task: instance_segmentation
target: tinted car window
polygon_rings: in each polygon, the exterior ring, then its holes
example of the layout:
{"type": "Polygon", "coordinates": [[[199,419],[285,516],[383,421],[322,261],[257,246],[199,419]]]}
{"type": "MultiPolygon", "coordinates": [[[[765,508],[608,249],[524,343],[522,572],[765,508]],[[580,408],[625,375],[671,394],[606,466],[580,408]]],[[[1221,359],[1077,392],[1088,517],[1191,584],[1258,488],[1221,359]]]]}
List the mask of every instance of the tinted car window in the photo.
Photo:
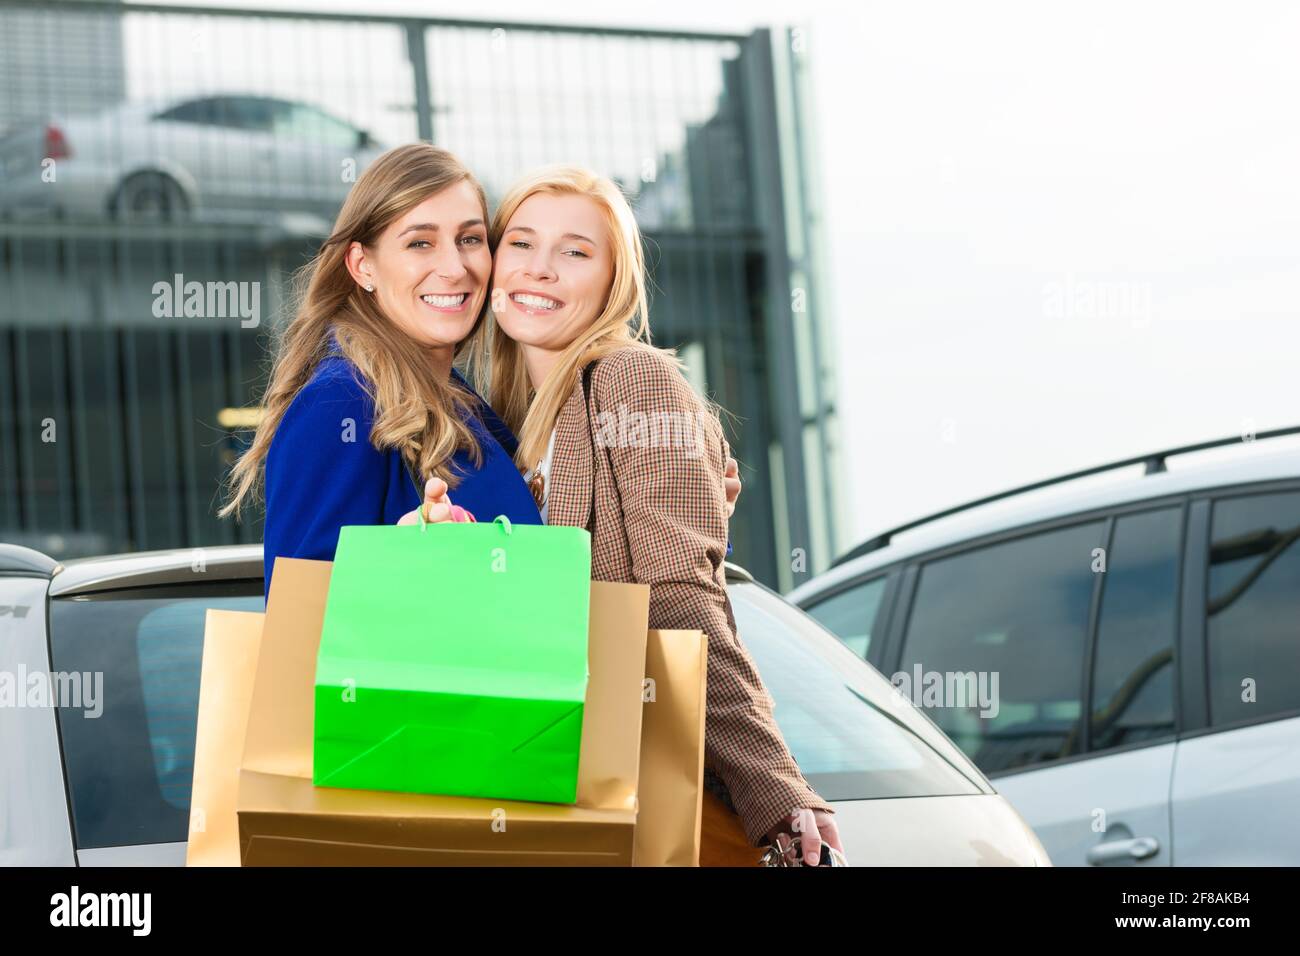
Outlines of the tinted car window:
{"type": "Polygon", "coordinates": [[[159,114],[156,119],[235,129],[269,129],[271,124],[271,108],[268,101],[259,98],[218,96],[198,99],[182,103],[159,114]]]}
{"type": "Polygon", "coordinates": [[[921,568],[906,632],[900,668],[928,715],[987,773],[1023,767],[1078,752],[1084,648],[1093,586],[1093,551],[1101,545],[1101,522],[1035,534],[929,562],[921,568]],[[927,684],[933,689],[929,700],[922,694],[927,684]],[[987,707],[981,697],[997,704],[987,707]]]}
{"type": "Polygon", "coordinates": [[[260,97],[231,97],[226,100],[226,109],[231,119],[231,124],[247,131],[271,132],[276,115],[287,110],[288,104],[283,102],[260,97]]]}
{"type": "Polygon", "coordinates": [[[280,136],[345,148],[357,147],[360,133],[357,129],[315,108],[299,104],[285,104],[283,109],[277,111],[274,122],[274,132],[280,136]]]}
{"type": "Polygon", "coordinates": [[[102,675],[102,711],[98,717],[83,716],[82,709],[60,708],[59,717],[78,848],[86,848],[186,841],[187,834],[205,614],[206,608],[263,611],[260,582],[226,582],[197,592],[192,586],[111,592],[88,599],[57,599],[51,606],[51,645],[54,670],[102,675]]]}
{"type": "Polygon", "coordinates": [[[868,654],[872,635],[887,580],[882,576],[856,585],[808,608],[807,612],[834,634],[859,656],[865,658],[868,654]]]}
{"type": "Polygon", "coordinates": [[[1211,723],[1221,725],[1300,709],[1300,573],[1300,492],[1249,496],[1219,500],[1214,504],[1207,590],[1207,633],[1211,723]]]}
{"type": "Polygon", "coordinates": [[[1182,510],[1173,508],[1118,517],[1107,555],[1099,615],[1094,668],[1091,725],[1091,749],[1114,747],[1171,734],[1175,730],[1174,701],[1174,650],[1182,510]]]}
{"type": "Polygon", "coordinates": [[[157,119],[206,125],[221,125],[230,123],[228,111],[220,109],[223,101],[213,98],[205,98],[185,102],[158,114],[157,119]]]}
{"type": "MultiPolygon", "coordinates": [[[[978,793],[978,789],[930,746],[892,710],[881,706],[881,698],[893,693],[867,663],[856,659],[802,612],[768,590],[752,583],[729,586],[739,635],[751,653],[775,704],[775,719],[802,772],[822,797],[834,800],[978,793]]],[[[913,711],[909,719],[919,721],[921,716],[913,711]]]]}

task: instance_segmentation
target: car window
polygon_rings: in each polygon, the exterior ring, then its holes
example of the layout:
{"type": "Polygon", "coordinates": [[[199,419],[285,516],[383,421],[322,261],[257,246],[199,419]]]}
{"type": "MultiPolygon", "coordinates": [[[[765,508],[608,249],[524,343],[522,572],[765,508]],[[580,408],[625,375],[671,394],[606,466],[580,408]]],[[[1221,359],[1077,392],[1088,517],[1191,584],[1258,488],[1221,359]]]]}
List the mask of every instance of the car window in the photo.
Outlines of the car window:
{"type": "Polygon", "coordinates": [[[287,104],[262,97],[236,96],[227,98],[226,107],[231,125],[247,131],[260,132],[270,132],[273,127],[276,114],[286,108],[287,104]]]}
{"type": "Polygon", "coordinates": [[[101,676],[102,700],[98,717],[86,716],[84,709],[60,707],[59,720],[78,848],[88,848],[186,841],[187,835],[205,615],[207,607],[262,612],[261,582],[222,582],[197,591],[193,586],[134,589],[51,602],[51,650],[54,670],[101,676]]]}
{"type": "Polygon", "coordinates": [[[285,108],[278,111],[275,117],[274,130],[277,136],[346,148],[357,147],[359,131],[348,124],[315,108],[301,104],[285,104],[285,108]]]}
{"type": "Polygon", "coordinates": [[[1300,492],[1231,497],[1214,502],[1207,586],[1207,639],[1211,724],[1222,725],[1300,709],[1300,545],[1300,492]]]}
{"type": "MultiPolygon", "coordinates": [[[[775,703],[774,715],[780,730],[806,779],[827,800],[979,793],[977,788],[923,740],[919,733],[880,699],[892,693],[869,665],[854,658],[809,617],[768,590],[752,584],[732,584],[729,589],[739,635],[748,648],[775,703]]],[[[921,719],[914,711],[907,716],[913,723],[921,719]]]]}
{"type": "Polygon", "coordinates": [[[203,125],[230,125],[229,111],[220,106],[226,101],[210,97],[206,97],[179,104],[158,114],[156,119],[170,121],[191,123],[203,125]]]}
{"type": "Polygon", "coordinates": [[[857,584],[807,608],[807,612],[838,637],[856,654],[864,659],[868,656],[872,634],[878,614],[885,587],[886,578],[882,576],[857,584]]]}
{"type": "Polygon", "coordinates": [[[1084,651],[1094,579],[1094,551],[1101,546],[1103,523],[1095,522],[1030,535],[928,562],[921,567],[906,630],[899,673],[914,700],[987,773],[1025,767],[1078,752],[1084,651]]]}
{"type": "Polygon", "coordinates": [[[1091,714],[1091,750],[1114,747],[1172,734],[1175,728],[1175,680],[1174,655],[1182,513],[1180,507],[1118,517],[1107,554],[1098,619],[1091,714]]]}

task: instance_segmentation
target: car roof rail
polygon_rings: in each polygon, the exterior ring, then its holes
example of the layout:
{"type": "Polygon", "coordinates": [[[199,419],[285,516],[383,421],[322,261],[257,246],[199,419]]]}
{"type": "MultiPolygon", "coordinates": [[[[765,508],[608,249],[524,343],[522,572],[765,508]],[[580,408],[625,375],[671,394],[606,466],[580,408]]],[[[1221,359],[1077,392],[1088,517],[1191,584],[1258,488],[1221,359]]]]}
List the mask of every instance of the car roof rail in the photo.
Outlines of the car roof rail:
{"type": "MultiPolygon", "coordinates": [[[[832,568],[890,545],[893,536],[976,507],[1036,490],[1125,467],[1141,464],[1145,465],[1145,475],[1167,472],[1166,460],[1174,456],[1247,442],[1242,435],[1170,448],[1072,472],[1020,486],[967,502],[908,522],[888,530],[856,546],[832,562],[832,568]]],[[[1254,441],[1300,434],[1300,425],[1258,432],[1248,441],[1254,441]]]]}

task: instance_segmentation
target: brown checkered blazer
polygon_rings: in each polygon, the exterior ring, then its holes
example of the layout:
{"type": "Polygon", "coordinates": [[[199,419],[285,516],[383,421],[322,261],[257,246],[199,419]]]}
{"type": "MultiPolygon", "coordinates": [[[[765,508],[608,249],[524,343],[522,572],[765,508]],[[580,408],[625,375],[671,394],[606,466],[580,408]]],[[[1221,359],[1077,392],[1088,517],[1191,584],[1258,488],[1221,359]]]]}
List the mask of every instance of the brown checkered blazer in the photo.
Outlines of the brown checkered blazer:
{"type": "Polygon", "coordinates": [[[589,528],[595,467],[595,527],[592,544],[592,579],[650,584],[649,627],[663,629],[701,629],[708,638],[705,764],[725,784],[751,843],[758,844],[765,833],[798,807],[832,810],[807,784],[790,753],[772,716],[773,702],[739,636],[726,591],[723,562],[729,533],[722,474],[729,450],[716,416],[708,412],[669,356],[635,343],[601,358],[592,374],[588,408],[580,378],[557,419],[555,445],[547,482],[548,524],[589,528]],[[636,431],[637,411],[656,419],[657,428],[636,431]]]}

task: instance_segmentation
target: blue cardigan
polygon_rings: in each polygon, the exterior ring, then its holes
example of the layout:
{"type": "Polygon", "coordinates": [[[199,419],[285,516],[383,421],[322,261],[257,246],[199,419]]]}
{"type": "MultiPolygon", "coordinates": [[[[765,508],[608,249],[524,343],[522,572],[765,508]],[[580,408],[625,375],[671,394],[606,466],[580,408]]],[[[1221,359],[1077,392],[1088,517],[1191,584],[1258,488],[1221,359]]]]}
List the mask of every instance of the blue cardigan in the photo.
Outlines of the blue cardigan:
{"type": "MultiPolygon", "coordinates": [[[[369,441],[375,410],[352,363],[336,352],[321,361],[307,385],[295,396],[273,436],[265,464],[266,509],[264,533],[264,568],[267,591],[277,556],[333,560],[341,526],[392,524],[423,501],[423,484],[410,471],[397,450],[378,451],[369,441]]],[[[477,400],[481,417],[469,419],[484,455],[481,467],[475,468],[467,452],[457,451],[453,460],[462,481],[448,494],[453,502],[469,510],[479,521],[489,521],[503,513],[514,523],[541,524],[538,507],[513,461],[518,442],[510,430],[454,369],[451,376],[477,400]]]]}

